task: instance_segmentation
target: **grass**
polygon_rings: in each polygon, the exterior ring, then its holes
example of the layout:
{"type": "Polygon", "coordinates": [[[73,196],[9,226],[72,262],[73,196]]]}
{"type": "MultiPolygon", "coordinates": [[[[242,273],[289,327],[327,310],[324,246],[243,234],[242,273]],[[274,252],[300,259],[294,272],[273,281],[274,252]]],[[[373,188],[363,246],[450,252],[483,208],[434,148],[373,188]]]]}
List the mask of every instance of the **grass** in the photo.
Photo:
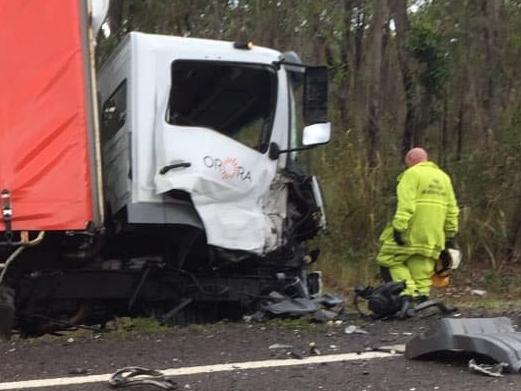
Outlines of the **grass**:
{"type": "Polygon", "coordinates": [[[262,326],[267,328],[274,329],[299,330],[297,331],[308,331],[312,330],[316,328],[316,323],[311,322],[310,320],[303,317],[303,318],[272,319],[262,324],[262,326]]]}
{"type": "Polygon", "coordinates": [[[491,295],[487,297],[475,298],[460,299],[455,303],[460,309],[477,310],[483,310],[497,312],[508,311],[516,308],[520,308],[521,304],[521,299],[509,300],[505,301],[504,297],[497,295],[491,295]]]}
{"type": "Polygon", "coordinates": [[[131,333],[143,333],[152,334],[161,332],[165,331],[169,329],[169,327],[162,324],[154,318],[145,317],[131,318],[125,317],[120,318],[116,318],[113,322],[110,327],[116,334],[120,333],[124,334],[131,333]]]}

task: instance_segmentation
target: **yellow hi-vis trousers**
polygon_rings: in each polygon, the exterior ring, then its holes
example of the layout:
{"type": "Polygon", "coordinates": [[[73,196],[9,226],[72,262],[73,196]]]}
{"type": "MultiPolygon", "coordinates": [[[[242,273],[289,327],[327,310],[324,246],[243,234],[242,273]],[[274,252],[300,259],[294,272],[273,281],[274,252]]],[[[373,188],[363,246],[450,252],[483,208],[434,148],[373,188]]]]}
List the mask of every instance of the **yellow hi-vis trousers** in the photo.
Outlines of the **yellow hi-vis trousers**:
{"type": "Polygon", "coordinates": [[[419,254],[407,255],[397,255],[385,254],[388,256],[382,256],[379,253],[378,262],[380,266],[388,268],[393,282],[405,281],[406,287],[401,294],[415,297],[424,295],[429,296],[432,284],[432,277],[434,270],[436,259],[423,256],[419,254]]]}

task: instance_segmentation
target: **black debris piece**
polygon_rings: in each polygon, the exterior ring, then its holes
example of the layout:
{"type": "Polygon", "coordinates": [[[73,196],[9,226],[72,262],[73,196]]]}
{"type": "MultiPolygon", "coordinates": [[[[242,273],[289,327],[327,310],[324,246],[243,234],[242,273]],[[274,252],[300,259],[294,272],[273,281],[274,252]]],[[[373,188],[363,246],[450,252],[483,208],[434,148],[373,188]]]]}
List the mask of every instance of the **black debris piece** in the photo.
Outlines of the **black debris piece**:
{"type": "Polygon", "coordinates": [[[343,303],[342,299],[330,294],[325,294],[314,298],[302,297],[292,297],[286,296],[278,292],[273,291],[269,294],[267,299],[260,305],[259,310],[248,319],[260,321],[269,319],[273,317],[300,317],[305,316],[312,321],[321,322],[326,322],[335,319],[339,313],[330,309],[343,303]],[[261,316],[263,314],[266,316],[261,316]]]}
{"type": "Polygon", "coordinates": [[[340,298],[339,297],[329,293],[325,293],[313,299],[314,302],[327,308],[332,308],[339,305],[342,305],[344,301],[340,298]]]}
{"type": "Polygon", "coordinates": [[[267,303],[263,306],[263,310],[270,313],[274,315],[300,316],[313,313],[319,310],[319,306],[310,299],[302,298],[286,298],[275,302],[271,301],[267,303]]]}

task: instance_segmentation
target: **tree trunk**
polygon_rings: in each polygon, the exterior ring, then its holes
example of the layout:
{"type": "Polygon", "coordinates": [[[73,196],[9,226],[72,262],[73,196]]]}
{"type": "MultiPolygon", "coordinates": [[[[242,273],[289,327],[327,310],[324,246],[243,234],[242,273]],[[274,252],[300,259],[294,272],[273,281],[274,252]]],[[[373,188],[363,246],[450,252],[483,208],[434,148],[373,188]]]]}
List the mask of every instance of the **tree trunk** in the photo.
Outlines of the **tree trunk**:
{"type": "Polygon", "coordinates": [[[456,152],[457,160],[460,161],[462,160],[463,149],[463,145],[464,123],[464,102],[462,102],[459,109],[457,127],[456,125],[457,133],[457,150],[456,152]]]}
{"type": "MultiPolygon", "coordinates": [[[[521,202],[518,202],[514,210],[511,226],[510,233],[508,240],[509,246],[507,254],[507,259],[511,262],[517,262],[521,257],[521,202]]],[[[521,191],[518,189],[518,197],[516,197],[517,200],[521,199],[521,191]]]]}
{"type": "Polygon", "coordinates": [[[340,43],[340,53],[339,70],[342,75],[342,80],[339,92],[339,105],[338,105],[340,112],[341,124],[345,129],[348,125],[349,121],[349,105],[351,101],[349,100],[350,92],[350,73],[351,69],[350,64],[350,50],[352,37],[351,36],[351,26],[353,14],[352,10],[353,6],[353,0],[343,0],[343,27],[342,40],[340,43]]]}
{"type": "Polygon", "coordinates": [[[448,93],[446,88],[443,93],[443,109],[441,125],[440,149],[439,154],[439,162],[445,167],[447,160],[447,152],[449,151],[448,132],[448,93]]]}
{"type": "Polygon", "coordinates": [[[376,167],[376,157],[379,149],[380,127],[380,118],[381,84],[383,47],[383,40],[385,33],[389,15],[387,4],[379,0],[373,0],[374,12],[371,33],[370,46],[368,54],[368,69],[369,73],[368,78],[368,115],[366,127],[367,141],[367,156],[369,167],[376,167]]]}
{"type": "Polygon", "coordinates": [[[410,23],[407,12],[407,0],[390,0],[391,14],[395,24],[396,30],[396,39],[398,58],[403,84],[406,103],[406,112],[404,129],[402,139],[402,153],[404,154],[415,144],[421,143],[421,137],[418,137],[418,124],[420,95],[421,93],[417,79],[417,70],[418,66],[408,47],[410,32],[410,23]]]}
{"type": "Polygon", "coordinates": [[[486,119],[485,140],[487,143],[492,135],[496,132],[499,121],[500,108],[499,91],[500,59],[499,41],[498,37],[499,33],[499,15],[501,0],[484,0],[484,12],[487,23],[484,29],[485,45],[487,69],[487,81],[485,102],[484,106],[487,114],[486,119]]]}
{"type": "Polygon", "coordinates": [[[122,26],[123,14],[123,1],[112,1],[109,6],[108,15],[109,24],[113,34],[117,35],[120,30],[122,26]]]}

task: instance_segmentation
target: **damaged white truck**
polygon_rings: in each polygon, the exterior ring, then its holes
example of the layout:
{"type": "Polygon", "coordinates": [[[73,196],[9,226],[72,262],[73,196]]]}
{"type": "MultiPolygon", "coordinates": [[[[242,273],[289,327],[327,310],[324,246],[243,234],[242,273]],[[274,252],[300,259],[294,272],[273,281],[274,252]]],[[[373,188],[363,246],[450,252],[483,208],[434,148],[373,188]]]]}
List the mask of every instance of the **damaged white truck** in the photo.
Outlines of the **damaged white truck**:
{"type": "Polygon", "coordinates": [[[188,322],[238,316],[259,309],[274,294],[294,299],[309,299],[320,292],[320,274],[307,272],[307,266],[318,257],[318,250],[308,251],[305,242],[327,228],[318,180],[307,173],[297,161],[303,150],[329,142],[331,129],[327,116],[327,68],[305,66],[294,52],[283,53],[249,44],[155,35],[131,32],[94,76],[87,1],[55,1],[44,6],[35,0],[26,6],[8,4],[1,19],[18,20],[0,26],[1,52],[19,54],[14,62],[0,57],[1,98],[10,101],[0,112],[0,188],[2,192],[0,224],[0,329],[5,337],[14,329],[25,335],[36,335],[76,326],[102,324],[116,315],[152,315],[166,321],[188,322]],[[33,26],[22,41],[15,39],[16,23],[33,26]],[[20,67],[24,59],[39,67],[20,67]]]}

